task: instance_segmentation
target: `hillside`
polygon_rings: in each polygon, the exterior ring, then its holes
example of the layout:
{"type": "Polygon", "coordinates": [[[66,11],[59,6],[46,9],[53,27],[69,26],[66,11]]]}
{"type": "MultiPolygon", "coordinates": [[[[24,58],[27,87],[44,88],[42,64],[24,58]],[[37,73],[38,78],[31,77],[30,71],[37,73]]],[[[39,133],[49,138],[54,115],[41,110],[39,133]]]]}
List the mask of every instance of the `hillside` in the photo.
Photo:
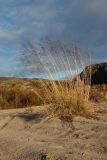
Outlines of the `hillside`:
{"type": "Polygon", "coordinates": [[[91,71],[91,83],[92,85],[97,84],[107,84],[107,62],[103,62],[105,63],[93,64],[91,66],[87,66],[85,69],[80,75],[82,77],[85,75],[88,80],[90,77],[90,69],[91,71]]]}

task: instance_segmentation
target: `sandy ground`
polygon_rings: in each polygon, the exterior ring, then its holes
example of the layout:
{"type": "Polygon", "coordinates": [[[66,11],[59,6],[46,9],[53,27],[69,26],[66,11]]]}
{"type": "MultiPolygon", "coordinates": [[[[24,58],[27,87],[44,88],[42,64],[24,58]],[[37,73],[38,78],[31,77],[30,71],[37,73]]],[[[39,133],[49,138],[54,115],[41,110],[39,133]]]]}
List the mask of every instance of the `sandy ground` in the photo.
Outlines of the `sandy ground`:
{"type": "Polygon", "coordinates": [[[92,106],[101,111],[97,114],[100,118],[99,120],[91,119],[87,119],[83,117],[75,117],[73,121],[73,125],[77,128],[74,130],[66,126],[63,127],[61,121],[56,118],[47,119],[49,118],[41,112],[45,108],[44,106],[38,107],[34,107],[33,113],[27,113],[24,109],[4,110],[0,111],[0,160],[38,160],[36,154],[42,152],[46,153],[52,158],[49,160],[107,160],[107,101],[99,103],[92,106]]]}

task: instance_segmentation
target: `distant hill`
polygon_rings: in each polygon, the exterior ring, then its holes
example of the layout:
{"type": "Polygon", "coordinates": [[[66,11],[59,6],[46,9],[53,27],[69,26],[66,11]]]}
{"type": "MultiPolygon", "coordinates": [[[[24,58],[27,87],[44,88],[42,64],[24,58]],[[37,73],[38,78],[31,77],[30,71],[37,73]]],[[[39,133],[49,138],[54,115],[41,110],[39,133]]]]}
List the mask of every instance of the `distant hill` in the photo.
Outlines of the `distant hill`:
{"type": "Polygon", "coordinates": [[[105,63],[93,64],[91,65],[86,67],[84,70],[84,72],[83,70],[80,74],[80,76],[83,78],[85,75],[87,80],[90,79],[90,70],[91,72],[91,84],[94,84],[92,85],[97,84],[107,84],[107,62],[103,62],[105,63]]]}

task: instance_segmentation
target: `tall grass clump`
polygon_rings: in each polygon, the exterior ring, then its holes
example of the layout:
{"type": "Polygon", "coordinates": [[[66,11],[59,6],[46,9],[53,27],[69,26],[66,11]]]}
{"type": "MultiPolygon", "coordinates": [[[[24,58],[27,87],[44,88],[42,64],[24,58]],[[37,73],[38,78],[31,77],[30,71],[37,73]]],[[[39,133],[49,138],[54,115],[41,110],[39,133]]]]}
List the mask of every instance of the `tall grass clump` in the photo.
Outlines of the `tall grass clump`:
{"type": "Polygon", "coordinates": [[[81,53],[81,49],[79,48],[73,47],[69,49],[63,44],[58,41],[52,42],[54,41],[48,40],[46,43],[40,44],[35,47],[35,45],[29,44],[23,48],[21,57],[21,61],[25,68],[29,71],[36,75],[35,76],[35,77],[39,77],[39,83],[41,83],[43,87],[42,89],[43,95],[39,95],[42,97],[44,104],[49,104],[48,113],[53,116],[58,116],[59,118],[68,119],[68,120],[72,119],[73,114],[74,115],[82,115],[86,116],[90,113],[89,100],[90,88],[90,84],[88,83],[87,85],[87,77],[82,78],[78,75],[80,72],[85,66],[84,60],[81,53]],[[47,85],[46,81],[42,81],[42,77],[49,80],[49,84],[47,85]]]}

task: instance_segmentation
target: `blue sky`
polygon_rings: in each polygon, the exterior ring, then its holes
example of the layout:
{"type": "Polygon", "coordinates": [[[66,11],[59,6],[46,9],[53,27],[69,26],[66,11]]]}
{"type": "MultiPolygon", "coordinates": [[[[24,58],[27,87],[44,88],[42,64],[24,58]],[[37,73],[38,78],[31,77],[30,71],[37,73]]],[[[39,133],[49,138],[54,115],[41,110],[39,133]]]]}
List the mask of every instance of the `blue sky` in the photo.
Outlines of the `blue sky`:
{"type": "Polygon", "coordinates": [[[91,48],[93,53],[93,63],[101,62],[106,61],[107,63],[107,4],[107,0],[0,0],[0,76],[14,76],[20,69],[20,65],[17,60],[18,55],[23,45],[27,41],[31,41],[29,42],[35,43],[39,41],[45,37],[52,37],[53,39],[62,41],[70,47],[73,41],[79,47],[84,49],[91,48]]]}

